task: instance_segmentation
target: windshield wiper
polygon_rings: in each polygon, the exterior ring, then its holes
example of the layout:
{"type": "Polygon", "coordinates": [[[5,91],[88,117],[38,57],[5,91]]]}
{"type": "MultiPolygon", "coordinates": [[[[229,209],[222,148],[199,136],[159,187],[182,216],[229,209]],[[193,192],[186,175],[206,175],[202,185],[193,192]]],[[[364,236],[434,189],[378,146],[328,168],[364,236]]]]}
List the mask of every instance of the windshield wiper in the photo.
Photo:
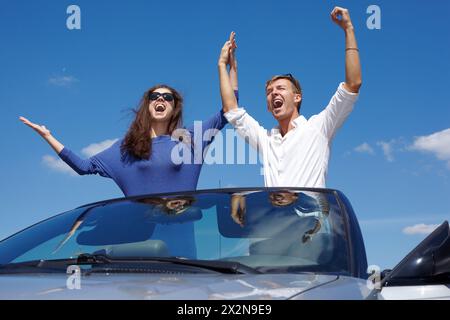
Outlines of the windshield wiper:
{"type": "MultiPolygon", "coordinates": [[[[0,273],[25,273],[36,272],[36,268],[41,272],[58,272],[65,271],[69,265],[91,265],[96,267],[88,271],[102,272],[107,269],[110,272],[114,272],[115,269],[127,269],[130,273],[136,268],[140,268],[154,264],[169,264],[196,268],[200,268],[216,272],[227,274],[256,274],[262,272],[238,262],[217,260],[196,260],[177,257],[153,257],[149,258],[129,257],[117,258],[101,254],[94,254],[82,253],[77,258],[46,260],[35,260],[23,262],[0,265],[0,273]]],[[[164,269],[159,267],[159,271],[164,269]]]]}
{"type": "Polygon", "coordinates": [[[198,260],[175,257],[152,257],[138,258],[134,257],[120,258],[111,257],[103,254],[80,254],[77,260],[77,264],[108,265],[118,265],[125,264],[131,268],[132,268],[133,264],[142,265],[157,263],[167,263],[171,264],[205,269],[221,273],[230,274],[257,274],[262,272],[255,269],[235,261],[211,260],[198,260]]]}

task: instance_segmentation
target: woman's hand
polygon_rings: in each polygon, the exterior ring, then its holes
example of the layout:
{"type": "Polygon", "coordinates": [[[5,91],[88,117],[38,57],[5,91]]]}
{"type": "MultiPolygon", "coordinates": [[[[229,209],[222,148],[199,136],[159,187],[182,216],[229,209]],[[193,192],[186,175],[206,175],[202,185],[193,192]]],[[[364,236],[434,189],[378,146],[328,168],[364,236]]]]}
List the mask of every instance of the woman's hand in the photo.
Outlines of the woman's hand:
{"type": "Polygon", "coordinates": [[[20,120],[26,125],[30,127],[34,130],[40,135],[44,138],[47,138],[51,136],[51,132],[43,125],[39,125],[34,123],[23,117],[19,117],[19,121],[20,120]]]}
{"type": "Polygon", "coordinates": [[[236,33],[232,32],[231,32],[229,40],[225,42],[225,43],[222,48],[219,58],[218,65],[230,65],[230,67],[237,67],[236,60],[234,55],[234,51],[237,46],[234,38],[236,33]]]}
{"type": "Polygon", "coordinates": [[[50,130],[47,129],[44,125],[40,125],[33,123],[27,119],[23,117],[19,117],[19,120],[37,132],[40,136],[44,138],[47,142],[55,151],[58,154],[63,150],[64,146],[57,140],[52,136],[50,130]]]}
{"type": "Polygon", "coordinates": [[[230,66],[230,70],[231,69],[237,70],[237,61],[235,55],[235,50],[237,47],[236,41],[235,38],[235,32],[231,32],[230,35],[228,42],[230,42],[231,46],[229,50],[229,54],[228,65],[230,66]]]}

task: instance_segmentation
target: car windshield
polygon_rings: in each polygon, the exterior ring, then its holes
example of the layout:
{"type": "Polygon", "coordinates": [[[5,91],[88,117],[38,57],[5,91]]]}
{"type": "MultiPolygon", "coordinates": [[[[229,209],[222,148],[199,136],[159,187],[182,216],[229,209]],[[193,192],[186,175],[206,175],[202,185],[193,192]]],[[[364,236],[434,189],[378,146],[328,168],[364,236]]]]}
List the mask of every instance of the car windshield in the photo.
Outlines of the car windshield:
{"type": "Polygon", "coordinates": [[[147,196],[101,202],[72,210],[39,223],[0,242],[0,264],[16,263],[37,260],[71,259],[83,254],[102,254],[114,258],[132,258],[149,259],[157,257],[178,257],[190,259],[232,261],[267,272],[298,272],[350,273],[346,228],[344,215],[333,192],[329,191],[314,192],[295,190],[231,190],[189,193],[163,196],[147,196]]]}

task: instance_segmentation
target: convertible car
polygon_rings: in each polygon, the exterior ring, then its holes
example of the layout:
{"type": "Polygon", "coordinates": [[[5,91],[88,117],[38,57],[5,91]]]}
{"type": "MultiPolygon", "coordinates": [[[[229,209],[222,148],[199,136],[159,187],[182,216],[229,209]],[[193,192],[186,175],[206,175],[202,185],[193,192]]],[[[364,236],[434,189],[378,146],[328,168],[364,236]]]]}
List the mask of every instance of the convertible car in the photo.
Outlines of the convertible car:
{"type": "Polygon", "coordinates": [[[393,269],[380,272],[368,273],[365,247],[358,222],[349,201],[341,191],[326,189],[287,188],[248,188],[211,190],[141,196],[115,199],[88,204],[52,217],[0,241],[0,299],[163,299],[167,300],[220,299],[450,299],[450,242],[448,222],[444,222],[393,269]]]}

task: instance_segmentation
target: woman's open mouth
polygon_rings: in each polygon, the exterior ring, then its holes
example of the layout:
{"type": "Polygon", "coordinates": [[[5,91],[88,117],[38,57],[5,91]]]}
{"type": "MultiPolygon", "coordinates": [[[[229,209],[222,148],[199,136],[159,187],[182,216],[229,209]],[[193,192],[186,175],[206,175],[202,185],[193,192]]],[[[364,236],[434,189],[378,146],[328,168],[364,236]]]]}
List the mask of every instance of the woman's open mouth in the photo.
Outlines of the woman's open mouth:
{"type": "Polygon", "coordinates": [[[157,104],[155,107],[155,111],[158,113],[161,113],[165,111],[166,109],[165,105],[161,104],[157,104]]]}

